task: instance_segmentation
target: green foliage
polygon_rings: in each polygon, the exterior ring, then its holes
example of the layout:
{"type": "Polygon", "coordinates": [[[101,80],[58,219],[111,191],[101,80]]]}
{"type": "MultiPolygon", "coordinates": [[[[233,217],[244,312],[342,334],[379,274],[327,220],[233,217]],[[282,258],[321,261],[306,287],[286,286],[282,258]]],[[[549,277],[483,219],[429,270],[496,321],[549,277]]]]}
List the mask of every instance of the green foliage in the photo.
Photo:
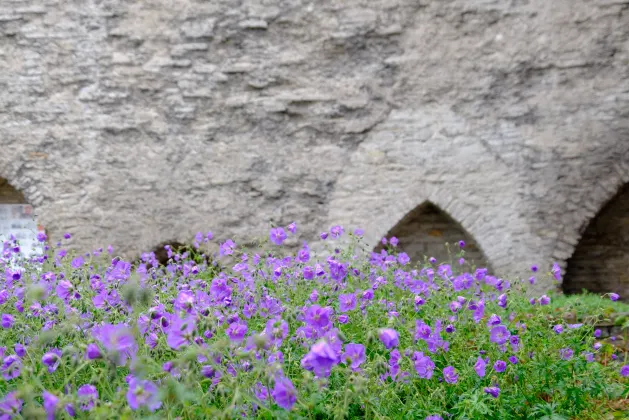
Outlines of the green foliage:
{"type": "MultiPolygon", "coordinates": [[[[590,294],[575,296],[551,295],[550,304],[540,297],[530,300],[523,282],[510,283],[469,265],[425,262],[413,267],[394,246],[381,254],[367,254],[359,237],[352,235],[349,243],[329,249],[329,254],[314,258],[305,247],[289,258],[231,250],[227,243],[220,244],[222,253],[208,257],[193,247],[182,248],[166,267],[145,260],[131,267],[120,260],[91,255],[82,259],[51,248],[47,259],[28,261],[13,254],[13,263],[22,269],[7,267],[0,283],[0,312],[12,318],[0,331],[0,341],[5,348],[0,373],[0,418],[43,418],[47,413],[61,419],[73,410],[77,418],[129,418],[392,419],[451,418],[462,419],[601,419],[624,412],[622,401],[629,397],[629,385],[611,346],[595,347],[594,324],[629,310],[629,305],[590,294]],[[88,383],[99,391],[93,407],[86,411],[78,389],[88,383]],[[281,378],[287,378],[295,388],[296,400],[283,403],[278,389],[281,378]],[[364,361],[353,368],[346,353],[350,344],[364,345],[364,361]],[[155,407],[143,402],[134,407],[133,394],[147,392],[158,402],[155,407]],[[435,365],[430,376],[420,372],[419,352],[435,365]],[[503,325],[512,338],[500,345],[492,329],[503,325]],[[53,409],[42,404],[44,390],[60,399],[53,409]],[[123,329],[125,336],[99,334],[102,325],[123,329]],[[19,352],[20,370],[14,378],[7,363],[19,352]],[[383,329],[395,330],[397,341],[389,345],[383,337],[383,329]],[[459,377],[448,383],[443,371],[452,366],[459,377]],[[43,362],[53,350],[60,350],[59,363],[43,362]],[[246,325],[246,332],[240,340],[232,331],[235,325],[246,325]],[[423,336],[419,325],[430,325],[430,334],[423,336]],[[146,381],[137,389],[131,387],[131,380],[146,381]],[[102,357],[88,357],[90,349],[99,351],[102,357]],[[317,326],[316,321],[328,316],[330,322],[317,326]],[[486,368],[478,368],[479,358],[486,359],[486,368]],[[505,369],[498,369],[496,361],[506,361],[505,369]],[[330,369],[316,369],[331,360],[330,369]],[[325,312],[311,315],[316,307],[325,312]],[[185,333],[187,322],[194,327],[185,333]],[[178,336],[183,345],[173,344],[178,336]]],[[[628,318],[618,316],[619,325],[628,325],[628,318]]],[[[465,258],[462,249],[453,259],[465,258]]]]}

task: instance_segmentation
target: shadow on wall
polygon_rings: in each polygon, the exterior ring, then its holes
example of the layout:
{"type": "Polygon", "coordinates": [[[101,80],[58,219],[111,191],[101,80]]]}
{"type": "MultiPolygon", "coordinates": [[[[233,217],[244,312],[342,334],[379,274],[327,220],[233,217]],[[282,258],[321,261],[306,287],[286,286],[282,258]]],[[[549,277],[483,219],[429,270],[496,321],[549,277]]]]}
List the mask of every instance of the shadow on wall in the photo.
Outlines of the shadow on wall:
{"type": "Polygon", "coordinates": [[[562,286],[564,293],[580,293],[584,289],[596,293],[616,292],[622,297],[629,296],[629,184],[626,184],[599,212],[591,221],[585,230],[578,245],[567,263],[567,267],[562,286]]]}
{"type": "Polygon", "coordinates": [[[169,253],[165,246],[169,246],[169,247],[173,254],[177,254],[182,252],[186,247],[186,245],[180,242],[174,241],[168,241],[162,243],[155,247],[152,251],[155,255],[156,259],[160,265],[165,266],[168,264],[169,259],[169,253]]]}
{"type": "MultiPolygon", "coordinates": [[[[472,236],[457,222],[445,212],[431,202],[424,202],[406,215],[386,234],[387,239],[395,235],[399,241],[399,248],[408,254],[412,262],[422,262],[425,257],[434,257],[440,262],[455,263],[454,258],[459,249],[457,244],[461,240],[465,241],[465,259],[478,267],[490,268],[486,257],[472,236]],[[451,252],[444,246],[448,243],[451,252]]],[[[373,251],[379,252],[385,247],[380,243],[373,251]]]]}
{"type": "Polygon", "coordinates": [[[3,178],[0,178],[0,204],[27,204],[27,202],[23,194],[23,193],[11,186],[7,180],[3,178]]]}

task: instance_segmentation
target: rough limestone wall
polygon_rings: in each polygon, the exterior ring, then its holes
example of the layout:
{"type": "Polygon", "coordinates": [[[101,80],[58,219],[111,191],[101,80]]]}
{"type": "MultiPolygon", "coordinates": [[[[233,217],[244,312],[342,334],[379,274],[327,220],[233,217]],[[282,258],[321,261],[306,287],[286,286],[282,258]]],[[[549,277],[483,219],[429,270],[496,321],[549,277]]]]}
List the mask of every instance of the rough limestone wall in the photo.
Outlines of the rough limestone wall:
{"type": "Polygon", "coordinates": [[[166,240],[188,240],[198,230],[213,229],[218,237],[248,238],[266,233],[268,223],[300,222],[304,240],[335,222],[367,228],[367,240],[373,245],[415,207],[428,200],[447,212],[475,239],[494,268],[501,273],[517,272],[533,262],[567,261],[588,221],[629,177],[629,11],[626,1],[612,0],[464,0],[319,0],[225,1],[155,0],[150,2],[45,0],[4,0],[0,6],[0,174],[23,192],[53,236],[67,230],[75,232],[75,247],[88,248],[112,243],[128,254],[166,240]]]}
{"type": "MultiPolygon", "coordinates": [[[[465,242],[464,257],[467,262],[466,268],[472,265],[479,267],[489,267],[485,257],[474,239],[455,221],[433,204],[425,203],[415,209],[403,218],[392,230],[387,233],[387,238],[395,237],[400,241],[396,246],[403,250],[415,262],[423,262],[426,258],[433,257],[440,263],[445,263],[457,265],[460,259],[456,257],[460,251],[458,244],[461,239],[465,242]]],[[[375,249],[379,251],[386,248],[381,242],[375,249]]]]}
{"type": "Polygon", "coordinates": [[[500,273],[524,274],[532,262],[548,269],[552,261],[558,261],[564,268],[588,222],[629,178],[629,6],[626,2],[552,1],[505,2],[501,1],[450,1],[426,4],[401,36],[402,55],[387,59],[400,75],[390,96],[396,105],[386,120],[370,131],[337,181],[330,207],[329,219],[349,224],[362,223],[375,228],[369,232],[372,244],[390,229],[392,219],[398,221],[423,202],[431,201],[459,222],[476,240],[494,268],[500,273]]]}
{"type": "Polygon", "coordinates": [[[563,289],[567,292],[579,293],[583,289],[601,293],[616,292],[626,299],[629,293],[629,183],[621,191],[592,221],[583,235],[574,253],[568,262],[568,266],[563,285],[563,289]]]}

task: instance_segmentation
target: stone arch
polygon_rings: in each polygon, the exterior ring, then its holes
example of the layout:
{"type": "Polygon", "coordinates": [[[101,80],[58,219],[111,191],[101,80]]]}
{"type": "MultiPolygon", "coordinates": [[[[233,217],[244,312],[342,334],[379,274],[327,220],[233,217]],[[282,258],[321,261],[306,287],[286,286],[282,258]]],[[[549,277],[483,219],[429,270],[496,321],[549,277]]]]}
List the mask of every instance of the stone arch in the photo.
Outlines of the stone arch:
{"type": "MultiPolygon", "coordinates": [[[[468,233],[466,229],[445,211],[430,201],[425,201],[417,206],[398,221],[386,234],[387,239],[394,236],[399,240],[399,247],[410,256],[413,261],[423,261],[423,257],[434,257],[440,262],[451,262],[451,260],[458,251],[457,243],[461,240],[466,242],[465,250],[466,260],[480,267],[488,267],[488,260],[476,240],[468,233]],[[444,245],[449,244],[449,249],[444,245]]],[[[383,248],[383,244],[378,244],[375,248],[376,252],[383,248]]]]}
{"type": "Polygon", "coordinates": [[[562,285],[564,293],[578,293],[584,289],[597,293],[615,292],[626,297],[629,292],[629,239],[629,182],[619,189],[614,197],[606,203],[590,222],[585,229],[572,255],[567,262],[567,266],[562,285]]]}

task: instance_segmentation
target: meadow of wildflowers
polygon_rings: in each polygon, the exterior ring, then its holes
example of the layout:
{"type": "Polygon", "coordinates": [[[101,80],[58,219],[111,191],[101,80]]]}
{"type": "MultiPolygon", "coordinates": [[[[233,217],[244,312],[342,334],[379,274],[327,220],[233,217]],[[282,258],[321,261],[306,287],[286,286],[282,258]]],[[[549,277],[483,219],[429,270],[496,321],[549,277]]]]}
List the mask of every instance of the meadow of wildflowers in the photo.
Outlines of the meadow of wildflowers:
{"type": "MultiPolygon", "coordinates": [[[[121,418],[274,418],[461,419],[577,419],[622,418],[629,389],[629,368],[608,344],[598,343],[593,324],[569,324],[550,305],[552,296],[528,296],[525,287],[541,274],[535,266],[522,280],[497,278],[465,262],[465,243],[455,244],[451,261],[428,260],[415,266],[391,237],[380,254],[363,250],[360,229],[348,234],[338,225],[321,235],[328,248],[327,254],[316,258],[305,243],[295,254],[281,246],[289,236],[298,235],[296,224],[270,229],[268,247],[245,252],[231,240],[217,241],[220,251],[210,256],[203,255],[204,243],[213,240],[211,233],[197,235],[193,246],[172,258],[167,266],[159,266],[153,254],[143,254],[139,265],[117,258],[112,248],[79,255],[63,250],[66,242],[45,246],[45,255],[24,259],[15,240],[4,241],[0,287],[0,419],[121,418]]],[[[556,266],[546,275],[560,277],[556,266]]],[[[599,299],[619,299],[614,293],[599,299]]],[[[44,233],[38,239],[47,244],[44,233]]]]}

